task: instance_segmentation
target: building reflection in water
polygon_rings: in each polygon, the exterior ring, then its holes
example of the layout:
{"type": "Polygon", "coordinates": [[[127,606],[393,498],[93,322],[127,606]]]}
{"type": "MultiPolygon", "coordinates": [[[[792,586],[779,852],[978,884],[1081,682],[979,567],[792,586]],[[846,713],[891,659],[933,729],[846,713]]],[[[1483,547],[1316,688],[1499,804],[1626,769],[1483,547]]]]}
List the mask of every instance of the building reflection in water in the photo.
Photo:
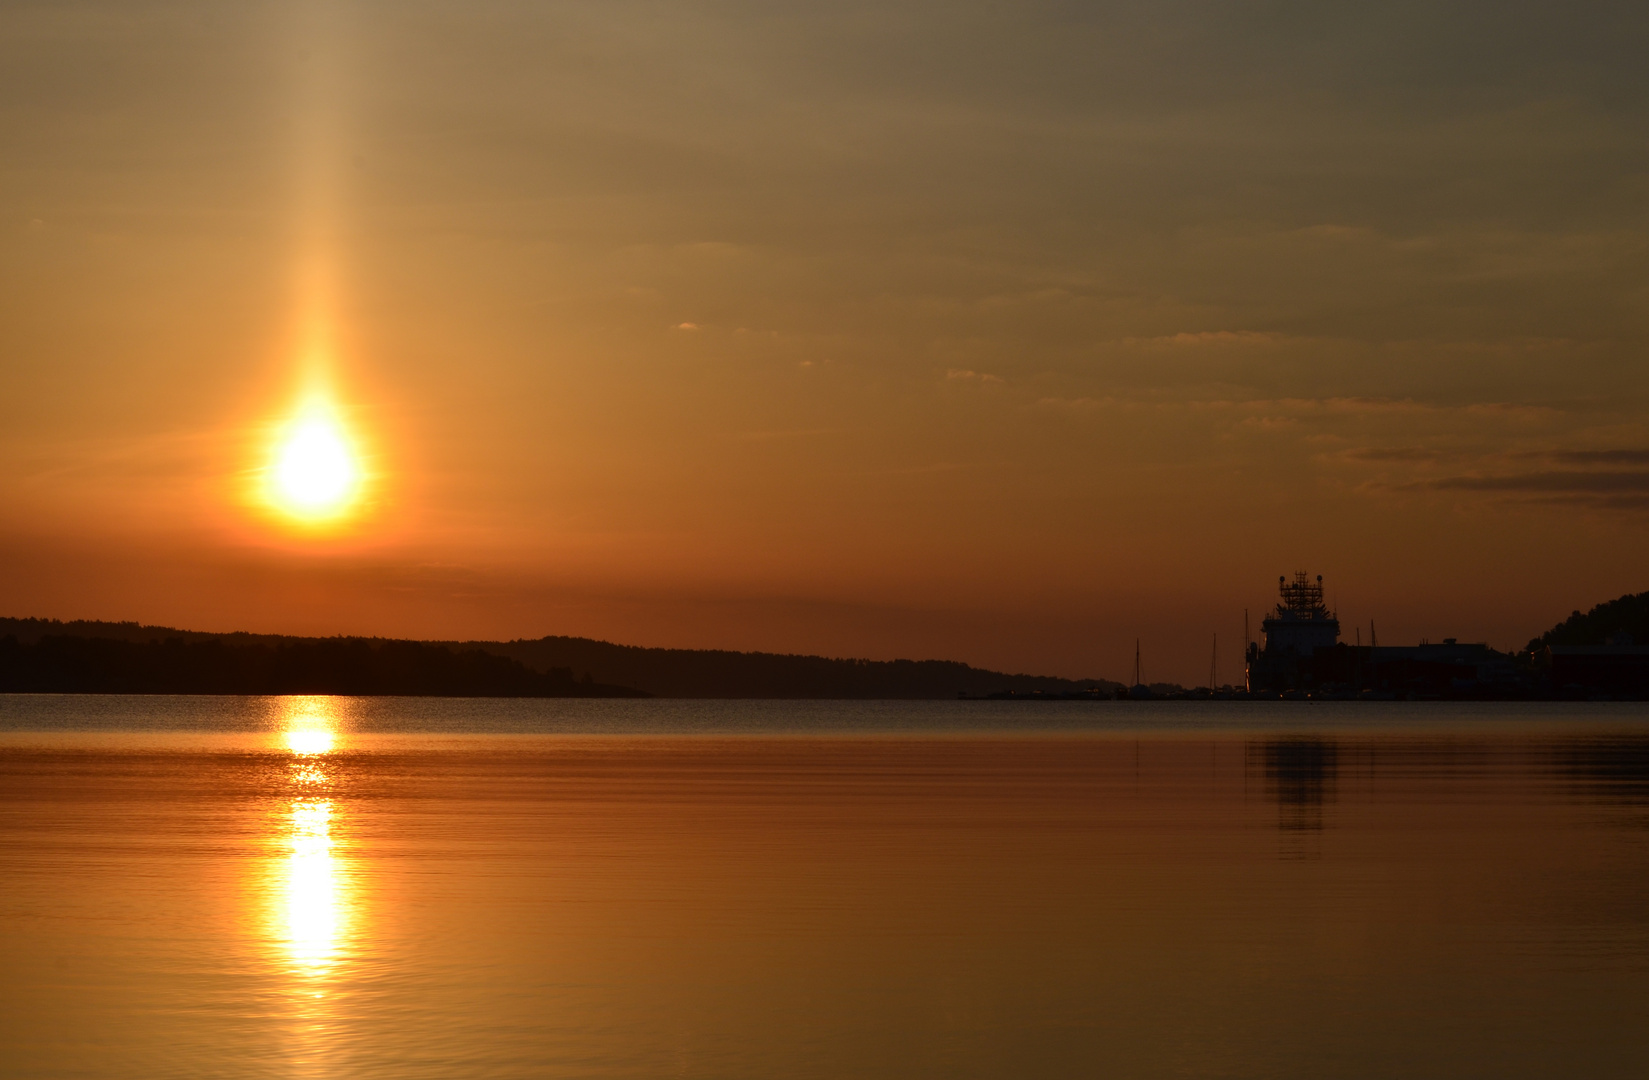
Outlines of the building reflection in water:
{"type": "Polygon", "coordinates": [[[339,816],[335,762],[330,757],[336,745],[342,718],[339,699],[318,696],[282,698],[279,704],[281,729],[290,758],[286,763],[282,845],[286,848],[275,914],[277,939],[284,945],[286,957],[299,976],[314,984],[304,996],[321,996],[319,982],[338,961],[348,929],[346,917],[350,908],[349,883],[335,850],[335,829],[339,816]]]}
{"type": "Polygon", "coordinates": [[[1266,795],[1276,803],[1278,810],[1278,828],[1286,838],[1293,837],[1292,845],[1284,844],[1284,857],[1305,858],[1320,857],[1320,850],[1310,838],[1324,829],[1324,805],[1334,803],[1339,764],[1339,752],[1336,742],[1317,738],[1299,737],[1273,740],[1249,745],[1247,757],[1251,769],[1257,766],[1263,775],[1266,795]]]}

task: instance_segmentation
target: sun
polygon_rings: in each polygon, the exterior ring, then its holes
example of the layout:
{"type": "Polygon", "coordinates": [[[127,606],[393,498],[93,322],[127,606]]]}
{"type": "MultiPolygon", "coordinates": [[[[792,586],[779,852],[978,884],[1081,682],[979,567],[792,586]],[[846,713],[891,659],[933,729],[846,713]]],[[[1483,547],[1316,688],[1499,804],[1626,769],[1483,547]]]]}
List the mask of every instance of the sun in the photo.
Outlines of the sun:
{"type": "Polygon", "coordinates": [[[316,523],[344,515],[357,500],[363,474],[347,430],[328,409],[309,408],[291,422],[278,440],[268,477],[270,501],[290,516],[316,523]]]}

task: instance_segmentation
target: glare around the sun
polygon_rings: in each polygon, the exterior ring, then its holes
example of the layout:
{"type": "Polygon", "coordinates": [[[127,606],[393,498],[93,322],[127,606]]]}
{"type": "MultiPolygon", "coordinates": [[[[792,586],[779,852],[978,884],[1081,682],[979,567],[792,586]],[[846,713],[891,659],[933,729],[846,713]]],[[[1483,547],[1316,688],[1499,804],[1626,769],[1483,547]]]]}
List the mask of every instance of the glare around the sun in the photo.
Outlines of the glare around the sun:
{"type": "Polygon", "coordinates": [[[356,494],[360,478],[360,470],[347,435],[337,421],[329,416],[316,414],[300,419],[286,432],[278,447],[272,473],[272,494],[276,502],[289,513],[302,518],[319,519],[336,516],[348,508],[356,494]]]}

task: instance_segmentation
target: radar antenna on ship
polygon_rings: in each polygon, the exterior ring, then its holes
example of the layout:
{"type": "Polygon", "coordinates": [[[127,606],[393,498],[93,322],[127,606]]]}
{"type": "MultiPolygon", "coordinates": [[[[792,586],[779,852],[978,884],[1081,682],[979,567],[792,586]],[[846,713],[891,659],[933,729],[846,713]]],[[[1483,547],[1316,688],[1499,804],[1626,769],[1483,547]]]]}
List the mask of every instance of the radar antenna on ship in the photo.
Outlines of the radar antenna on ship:
{"type": "Polygon", "coordinates": [[[1279,589],[1281,600],[1277,609],[1278,616],[1289,614],[1296,618],[1317,619],[1327,618],[1331,615],[1323,602],[1323,577],[1318,574],[1313,582],[1306,571],[1297,571],[1291,583],[1286,576],[1279,576],[1279,589]]]}

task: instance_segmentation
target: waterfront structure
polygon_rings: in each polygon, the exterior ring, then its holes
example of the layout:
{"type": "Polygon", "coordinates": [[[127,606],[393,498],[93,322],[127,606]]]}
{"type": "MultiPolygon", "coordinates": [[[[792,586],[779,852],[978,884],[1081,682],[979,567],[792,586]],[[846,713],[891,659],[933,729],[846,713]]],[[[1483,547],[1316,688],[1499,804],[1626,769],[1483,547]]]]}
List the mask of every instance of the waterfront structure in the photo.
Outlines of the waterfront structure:
{"type": "Polygon", "coordinates": [[[1319,649],[1331,649],[1338,643],[1340,626],[1337,616],[1324,604],[1322,575],[1312,579],[1306,571],[1297,571],[1291,582],[1285,575],[1278,578],[1280,601],[1262,624],[1262,642],[1249,644],[1247,658],[1247,686],[1250,691],[1281,691],[1309,689],[1317,682],[1313,675],[1314,659],[1319,649]]]}
{"type": "Polygon", "coordinates": [[[1512,656],[1492,649],[1482,643],[1462,643],[1453,638],[1411,646],[1376,647],[1371,626],[1368,646],[1340,643],[1340,620],[1324,603],[1321,575],[1313,579],[1303,571],[1279,580],[1279,603],[1262,624],[1262,642],[1250,644],[1247,656],[1247,688],[1255,694],[1324,697],[1392,697],[1419,698],[1527,696],[1532,687],[1512,656]]]}
{"type": "Polygon", "coordinates": [[[1316,685],[1378,696],[1413,698],[1502,698],[1527,696],[1531,688],[1512,654],[1492,649],[1485,643],[1467,643],[1448,637],[1439,643],[1424,642],[1411,646],[1358,647],[1342,644],[1315,654],[1311,673],[1316,685]]]}
{"type": "Polygon", "coordinates": [[[1560,695],[1575,696],[1600,694],[1641,699],[1649,695],[1649,647],[1637,645],[1629,634],[1617,633],[1604,646],[1549,645],[1535,656],[1535,663],[1542,668],[1554,690],[1560,695]]]}

